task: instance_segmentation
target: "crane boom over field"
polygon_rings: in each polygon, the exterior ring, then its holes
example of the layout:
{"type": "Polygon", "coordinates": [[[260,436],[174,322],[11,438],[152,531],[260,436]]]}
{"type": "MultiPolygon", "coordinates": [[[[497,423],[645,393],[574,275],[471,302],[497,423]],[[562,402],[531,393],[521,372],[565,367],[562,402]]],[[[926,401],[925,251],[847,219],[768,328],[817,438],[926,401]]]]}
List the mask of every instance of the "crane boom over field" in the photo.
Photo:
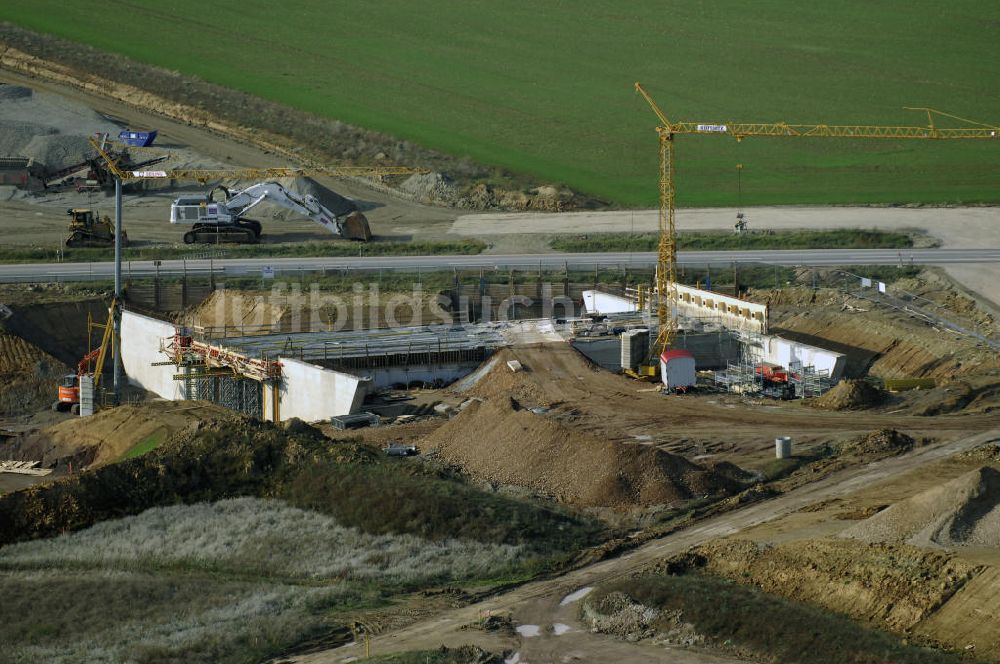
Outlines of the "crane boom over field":
{"type": "Polygon", "coordinates": [[[288,167],[225,169],[177,169],[158,171],[120,171],[121,180],[162,179],[196,181],[203,184],[214,180],[233,179],[268,179],[316,176],[343,177],[378,177],[419,174],[429,172],[428,170],[400,166],[366,167],[343,166],[339,167],[288,167]]]}
{"type": "Polygon", "coordinates": [[[227,169],[197,169],[187,168],[143,171],[122,169],[118,163],[107,151],[104,146],[91,137],[90,144],[104,160],[114,176],[123,181],[158,179],[197,181],[203,184],[213,180],[234,179],[254,179],[259,180],[290,177],[326,176],[333,177],[381,177],[429,173],[428,169],[399,166],[378,166],[374,167],[354,166],[327,166],[313,165],[298,167],[243,168],[227,169]]]}
{"type": "Polygon", "coordinates": [[[646,373],[650,373],[661,353],[671,345],[676,332],[674,313],[676,306],[676,251],[675,200],[673,138],[679,134],[729,135],[739,141],[746,137],[761,136],[788,138],[922,139],[929,140],[984,139],[1000,139],[1000,126],[989,125],[927,108],[909,108],[927,113],[927,126],[840,125],[820,124],[710,122],[671,122],[639,82],[635,82],[635,89],[647,102],[660,123],[656,128],[659,139],[659,236],[656,281],[659,330],[656,341],[651,345],[651,362],[647,364],[646,373]],[[952,128],[937,127],[934,120],[937,116],[950,118],[971,126],[952,128]]]}

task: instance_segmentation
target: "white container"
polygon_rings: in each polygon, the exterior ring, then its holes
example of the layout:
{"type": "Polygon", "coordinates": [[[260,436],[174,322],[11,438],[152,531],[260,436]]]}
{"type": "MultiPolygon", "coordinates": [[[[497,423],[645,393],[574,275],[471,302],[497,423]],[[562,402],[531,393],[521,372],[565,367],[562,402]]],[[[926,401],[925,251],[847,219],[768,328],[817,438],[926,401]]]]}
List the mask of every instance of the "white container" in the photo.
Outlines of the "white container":
{"type": "Polygon", "coordinates": [[[790,458],[792,455],[792,438],[788,436],[783,436],[775,438],[775,453],[777,459],[781,459],[790,458]]]}
{"type": "Polygon", "coordinates": [[[696,385],[696,365],[694,357],[689,351],[683,349],[665,350],[660,356],[661,379],[667,390],[684,391],[696,385]]]}

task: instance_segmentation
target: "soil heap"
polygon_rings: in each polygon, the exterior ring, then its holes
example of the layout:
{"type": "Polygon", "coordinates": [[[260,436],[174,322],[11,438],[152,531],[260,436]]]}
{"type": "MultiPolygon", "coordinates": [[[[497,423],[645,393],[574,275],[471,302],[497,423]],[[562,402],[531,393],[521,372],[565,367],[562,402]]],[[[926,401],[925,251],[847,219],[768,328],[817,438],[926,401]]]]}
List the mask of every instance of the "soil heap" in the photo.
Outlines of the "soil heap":
{"type": "Polygon", "coordinates": [[[869,542],[904,542],[918,546],[938,546],[951,547],[974,546],[1000,547],[1000,471],[988,466],[983,466],[948,482],[924,491],[896,504],[845,530],[841,536],[869,542]]]}
{"type": "Polygon", "coordinates": [[[608,507],[618,509],[679,504],[689,499],[736,492],[742,485],[728,477],[690,462],[683,458],[654,448],[602,439],[560,421],[554,413],[538,413],[524,409],[514,400],[508,397],[473,402],[424,441],[423,446],[437,449],[445,459],[460,466],[477,478],[498,484],[522,486],[577,507],[608,507]]]}
{"type": "Polygon", "coordinates": [[[848,379],[840,382],[824,394],[808,402],[812,407],[835,411],[861,409],[879,405],[885,401],[887,394],[867,381],[861,380],[848,379]]]}
{"type": "Polygon", "coordinates": [[[865,456],[889,456],[903,453],[913,448],[915,442],[912,437],[892,429],[880,429],[847,442],[843,445],[842,452],[865,456]]]}

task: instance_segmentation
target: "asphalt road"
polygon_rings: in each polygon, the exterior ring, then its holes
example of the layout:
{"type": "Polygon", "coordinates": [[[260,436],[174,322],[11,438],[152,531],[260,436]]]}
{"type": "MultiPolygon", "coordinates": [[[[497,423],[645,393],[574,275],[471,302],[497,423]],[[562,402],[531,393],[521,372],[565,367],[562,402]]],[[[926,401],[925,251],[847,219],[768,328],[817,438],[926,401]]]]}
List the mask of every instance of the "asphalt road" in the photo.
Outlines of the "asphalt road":
{"type": "MultiPolygon", "coordinates": [[[[123,265],[123,273],[126,277],[175,276],[213,272],[218,276],[261,276],[266,267],[272,268],[275,277],[322,270],[447,271],[453,269],[556,269],[564,267],[584,269],[596,266],[650,266],[656,263],[656,254],[652,252],[632,253],[611,253],[487,255],[466,255],[361,257],[269,258],[175,260],[130,262],[123,265]]],[[[833,250],[692,251],[679,253],[679,263],[685,265],[749,263],[814,266],[862,265],[952,265],[1000,262],[1000,249],[910,249],[863,250],[839,249],[833,250]]],[[[0,265],[0,282],[36,282],[105,280],[114,277],[114,262],[94,263],[45,263],[0,265]]]]}

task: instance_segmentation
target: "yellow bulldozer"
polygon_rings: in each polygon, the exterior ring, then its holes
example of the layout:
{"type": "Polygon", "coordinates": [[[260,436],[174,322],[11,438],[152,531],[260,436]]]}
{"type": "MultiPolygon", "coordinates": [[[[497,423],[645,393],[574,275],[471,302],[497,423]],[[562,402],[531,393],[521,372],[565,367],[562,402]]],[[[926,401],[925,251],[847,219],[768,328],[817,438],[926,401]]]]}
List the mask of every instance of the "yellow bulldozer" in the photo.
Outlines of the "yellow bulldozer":
{"type": "MultiPolygon", "coordinates": [[[[65,246],[70,248],[93,247],[108,247],[114,245],[115,237],[115,227],[113,221],[107,215],[100,217],[98,213],[90,209],[80,208],[71,208],[66,211],[70,219],[68,230],[69,234],[65,242],[65,246]]],[[[127,247],[127,235],[123,232],[122,239],[122,245],[127,247]]]]}

